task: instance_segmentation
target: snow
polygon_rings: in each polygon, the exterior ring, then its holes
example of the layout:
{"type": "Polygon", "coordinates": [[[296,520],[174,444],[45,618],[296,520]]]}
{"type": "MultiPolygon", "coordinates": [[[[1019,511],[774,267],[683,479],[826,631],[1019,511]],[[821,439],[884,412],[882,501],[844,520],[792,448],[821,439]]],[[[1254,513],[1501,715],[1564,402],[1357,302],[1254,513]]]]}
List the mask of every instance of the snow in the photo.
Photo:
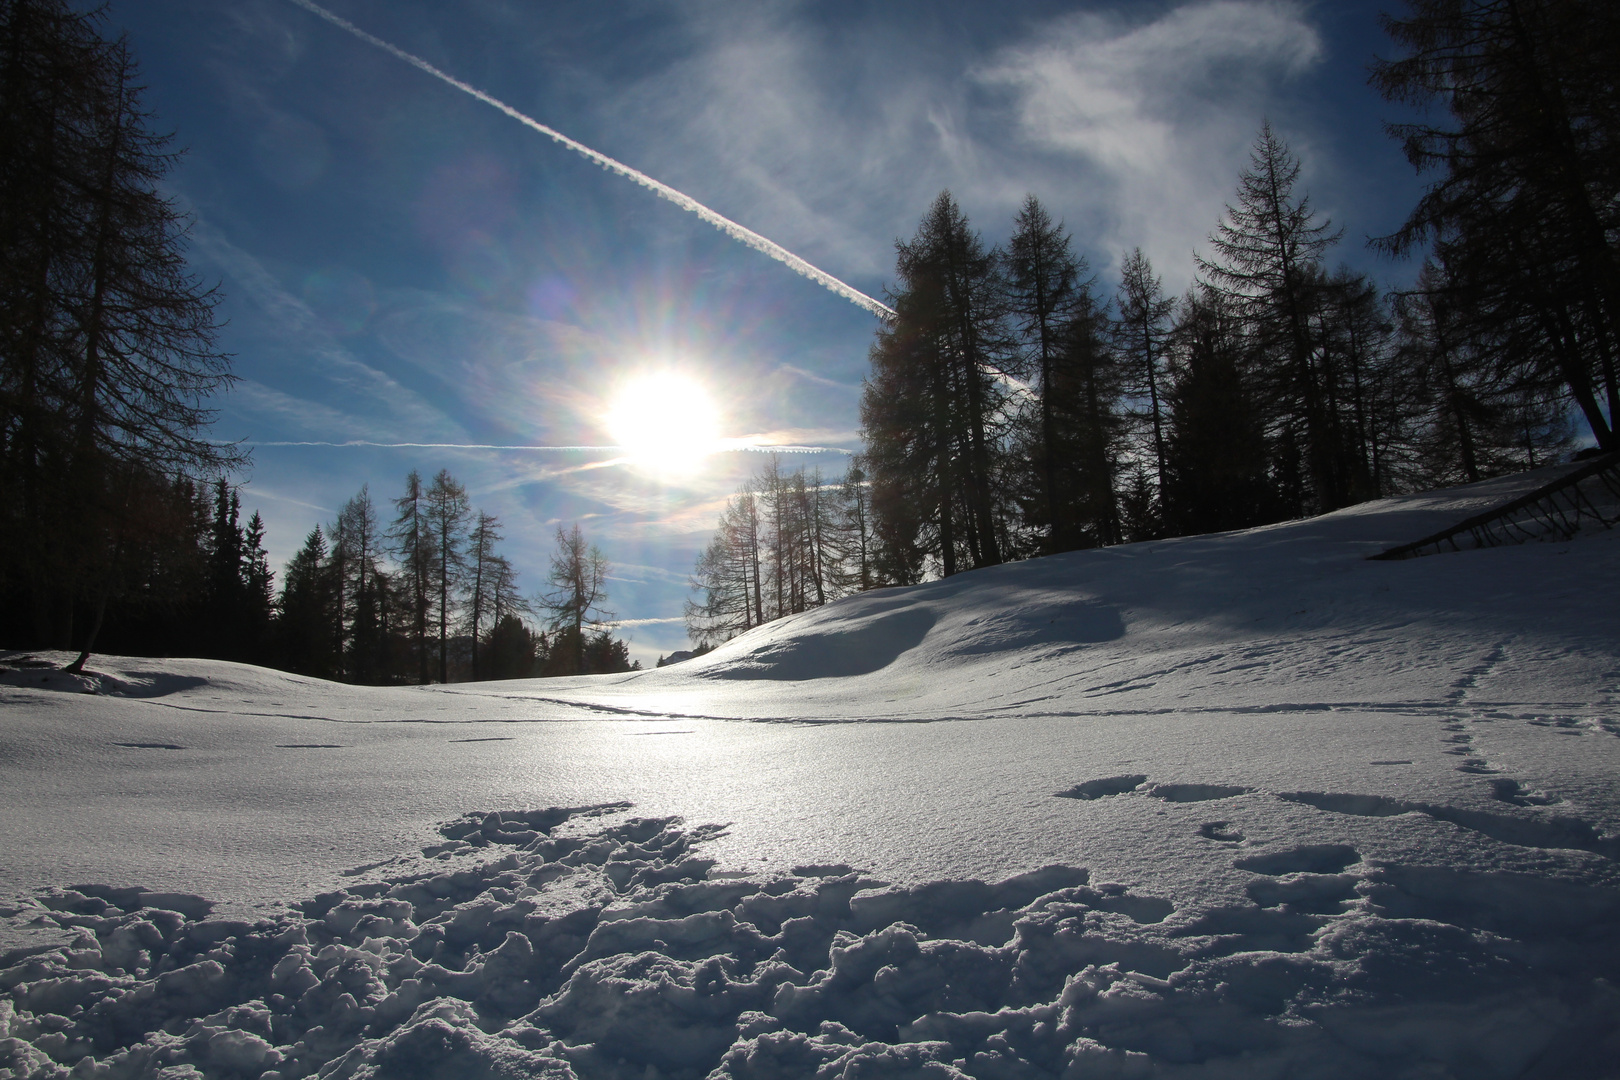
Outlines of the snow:
{"type": "Polygon", "coordinates": [[[1076,553],[853,598],[767,626],[675,667],[618,676],[421,688],[353,688],[222,662],[95,657],[85,677],[14,665],[0,682],[0,1077],[600,1077],[1597,1077],[1620,1075],[1620,629],[1620,539],[1611,534],[1383,563],[1366,559],[1543,484],[1546,470],[1260,529],[1076,553]]]}

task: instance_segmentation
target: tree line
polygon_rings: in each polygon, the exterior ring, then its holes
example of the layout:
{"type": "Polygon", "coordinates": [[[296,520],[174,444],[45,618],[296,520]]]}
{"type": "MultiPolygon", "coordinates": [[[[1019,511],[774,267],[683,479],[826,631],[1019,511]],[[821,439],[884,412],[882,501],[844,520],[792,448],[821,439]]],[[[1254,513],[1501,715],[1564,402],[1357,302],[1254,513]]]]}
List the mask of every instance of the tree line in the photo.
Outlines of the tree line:
{"type": "Polygon", "coordinates": [[[1586,0],[1413,0],[1384,26],[1405,54],[1373,65],[1373,84],[1391,100],[1430,106],[1438,121],[1391,126],[1411,163],[1432,182],[1400,231],[1373,243],[1391,254],[1424,256],[1413,286],[1392,291],[1328,260],[1344,234],[1315,212],[1299,184],[1300,162],[1265,124],[1187,292],[1170,297],[1140,249],[1123,255],[1116,288],[1105,293],[1061,225],[1030,195],[1003,247],[987,247],[948,191],[932,202],[912,239],[898,241],[892,316],[877,330],[861,402],[863,448],[847,476],[835,482],[769,470],[732,499],[696,568],[687,623],[695,641],[710,643],[843,592],[1087,547],[1239,528],[1339,509],[1367,499],[1547,464],[1569,454],[1583,426],[1598,452],[1615,452],[1620,340],[1620,97],[1620,9],[1586,0]]]}
{"type": "Polygon", "coordinates": [[[698,558],[691,583],[699,598],[686,603],[685,616],[689,638],[702,649],[772,620],[824,604],[839,597],[884,583],[873,558],[873,535],[869,493],[864,473],[857,464],[835,481],[825,481],[818,470],[785,470],[774,456],[742,489],[728,500],[714,536],[698,558]]]}
{"type": "Polygon", "coordinates": [[[428,483],[412,470],[385,523],[367,487],[348,500],[332,523],[314,528],[287,567],[278,603],[270,663],[302,674],[361,683],[420,683],[570,675],[633,670],[626,643],[611,636],[612,614],[604,609],[609,565],[599,549],[586,543],[578,527],[558,531],[545,591],[532,600],[520,593],[516,570],[498,548],[504,534],[498,517],[472,507],[464,487],[443,469],[428,483]],[[539,614],[546,629],[534,629],[527,617],[539,614]]]}
{"type": "Polygon", "coordinates": [[[140,99],[139,75],[126,41],[102,37],[100,11],[77,12],[60,0],[0,0],[0,492],[0,598],[7,622],[50,644],[91,646],[112,602],[153,586],[154,562],[179,566],[185,539],[206,528],[207,498],[197,477],[226,474],[242,460],[236,449],[207,439],[208,397],[230,385],[229,361],[216,347],[216,293],[189,273],[183,252],[188,221],[160,189],[175,160],[166,136],[154,133],[140,99]]]}

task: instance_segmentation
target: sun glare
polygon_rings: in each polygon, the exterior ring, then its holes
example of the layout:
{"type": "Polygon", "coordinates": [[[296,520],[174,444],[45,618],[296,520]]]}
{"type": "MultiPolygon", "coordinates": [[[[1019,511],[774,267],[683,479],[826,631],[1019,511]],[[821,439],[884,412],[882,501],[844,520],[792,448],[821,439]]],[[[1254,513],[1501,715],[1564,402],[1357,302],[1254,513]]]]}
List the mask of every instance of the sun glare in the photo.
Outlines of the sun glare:
{"type": "Polygon", "coordinates": [[[677,374],[662,373],[638,377],[622,386],[606,416],[606,427],[614,440],[635,464],[651,471],[666,473],[691,472],[719,445],[719,422],[716,408],[701,385],[677,374]]]}

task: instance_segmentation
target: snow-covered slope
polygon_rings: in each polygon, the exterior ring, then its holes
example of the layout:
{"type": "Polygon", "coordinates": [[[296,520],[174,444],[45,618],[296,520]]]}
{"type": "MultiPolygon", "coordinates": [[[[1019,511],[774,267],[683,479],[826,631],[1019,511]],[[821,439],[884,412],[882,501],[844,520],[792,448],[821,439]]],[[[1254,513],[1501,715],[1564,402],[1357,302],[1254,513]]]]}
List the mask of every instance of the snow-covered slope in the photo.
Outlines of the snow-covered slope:
{"type": "Polygon", "coordinates": [[[1075,553],[857,597],[753,631],[698,661],[629,676],[406,689],[344,687],[225,663],[97,658],[90,681],[23,667],[0,677],[0,889],[13,895],[0,1000],[0,1066],[18,1075],[74,1075],[347,1076],[1620,1076],[1620,709],[1620,540],[1611,535],[1386,563],[1366,559],[1545,482],[1536,473],[1245,532],[1075,553]]]}

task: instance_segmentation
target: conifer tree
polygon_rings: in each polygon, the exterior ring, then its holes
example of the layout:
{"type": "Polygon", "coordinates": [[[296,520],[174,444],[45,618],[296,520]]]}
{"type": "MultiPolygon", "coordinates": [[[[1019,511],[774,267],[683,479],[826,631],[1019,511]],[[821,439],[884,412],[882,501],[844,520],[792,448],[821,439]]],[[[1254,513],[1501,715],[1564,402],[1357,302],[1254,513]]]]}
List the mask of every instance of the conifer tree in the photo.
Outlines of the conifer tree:
{"type": "Polygon", "coordinates": [[[1116,491],[1122,418],[1119,402],[1122,395],[1121,371],[1107,335],[1106,316],[1085,288],[1079,292],[1074,312],[1064,327],[1061,352],[1044,396],[1053,421],[1057,487],[1054,516],[1046,549],[1053,552],[1120,543],[1121,532],[1116,491]]]}
{"type": "Polygon", "coordinates": [[[1041,493],[1034,517],[1047,536],[1048,550],[1067,550],[1058,539],[1060,510],[1058,426],[1051,390],[1065,344],[1065,335],[1082,293],[1088,289],[1086,260],[1075,255],[1061,223],[1054,223],[1036,197],[1029,194],[1014,221],[1015,230],[1003,257],[1009,308],[1022,341],[1024,373],[1033,376],[1037,390],[1035,405],[1039,421],[1034,427],[1033,464],[1038,475],[1041,493]]]}
{"type": "Polygon", "coordinates": [[[411,640],[419,684],[430,682],[429,669],[428,629],[432,618],[436,590],[434,582],[438,562],[434,532],[428,520],[426,498],[420,474],[414,469],[407,475],[405,492],[394,500],[396,518],[387,535],[391,552],[400,562],[408,609],[411,640]]]}
{"type": "Polygon", "coordinates": [[[466,568],[467,522],[472,512],[464,487],[445,470],[440,470],[427,492],[424,519],[431,536],[434,556],[433,582],[437,589],[438,641],[438,674],[440,683],[448,682],[448,630],[452,605],[451,592],[457,589],[466,568]]]}
{"type": "Polygon", "coordinates": [[[576,523],[569,531],[559,526],[547,581],[551,587],[542,600],[556,636],[553,643],[553,674],[583,674],[587,672],[587,631],[599,629],[614,616],[602,606],[608,598],[606,587],[609,565],[599,548],[586,542],[576,523]]]}
{"type": "Polygon", "coordinates": [[[317,524],[286,568],[277,610],[278,661],[296,673],[322,678],[332,678],[338,674],[337,651],[334,644],[333,627],[335,619],[331,576],[328,571],[328,548],[322,528],[317,524]]]}
{"type": "MultiPolygon", "coordinates": [[[[1113,335],[1127,393],[1145,403],[1137,412],[1152,434],[1150,443],[1154,464],[1154,489],[1162,493],[1166,466],[1164,426],[1165,410],[1163,394],[1174,298],[1165,296],[1161,283],[1140,248],[1135,248],[1123,263],[1116,301],[1117,316],[1113,325],[1113,335]]],[[[1144,520],[1152,519],[1156,514],[1143,508],[1144,520]]]]}
{"type": "Polygon", "coordinates": [[[1414,168],[1435,177],[1400,231],[1381,241],[1388,250],[1405,253],[1430,240],[1457,289],[1455,318],[1482,322],[1480,342],[1496,363],[1521,369],[1525,384],[1562,382],[1602,448],[1618,449],[1614,428],[1620,408],[1620,159],[1620,10],[1602,0],[1408,0],[1404,14],[1384,18],[1385,29],[1405,54],[1374,65],[1373,83],[1389,100],[1444,107],[1443,119],[1390,126],[1414,168]]]}
{"type": "Polygon", "coordinates": [[[855,455],[842,479],[837,504],[837,565],[839,569],[838,584],[841,592],[865,591],[878,586],[879,579],[876,573],[872,516],[866,473],[861,455],[855,455]]]}
{"type": "Polygon", "coordinates": [[[1278,503],[1268,476],[1268,453],[1261,410],[1244,369],[1244,345],[1237,320],[1223,295],[1206,287],[1184,297],[1173,343],[1173,380],[1169,395],[1171,417],[1166,437],[1166,483],[1164,501],[1168,529],[1177,534],[1193,534],[1247,527],[1276,519],[1278,503]]]}
{"type": "Polygon", "coordinates": [[[987,251],[948,191],[937,196],[911,242],[897,242],[899,288],[892,297],[896,314],[880,329],[871,353],[873,371],[863,389],[861,417],[873,492],[873,511],[896,578],[915,577],[922,557],[933,556],[943,576],[954,574],[964,561],[971,567],[1001,563],[1005,523],[997,520],[996,469],[1005,397],[1002,381],[1010,349],[1004,326],[998,256],[987,251]]]}
{"type": "Polygon", "coordinates": [[[333,540],[330,564],[336,584],[335,616],[339,621],[344,672],[352,682],[376,682],[386,673],[387,637],[392,612],[389,584],[380,567],[382,538],[368,484],[345,504],[331,530],[333,540]]]}
{"type": "Polygon", "coordinates": [[[74,607],[88,602],[94,610],[87,656],[110,599],[130,581],[124,564],[130,552],[165,542],[144,529],[157,521],[133,496],[137,490],[153,491],[175,475],[218,475],[241,460],[237,449],[207,440],[208,397],[231,383],[228,361],[215,347],[217,296],[190,275],[183,256],[187,221],[161,190],[174,158],[141,105],[136,68],[125,41],[102,39],[99,12],[79,13],[60,0],[3,0],[0,4],[0,487],[11,495],[0,507],[0,596],[33,614],[33,636],[63,647],[72,644],[74,607]]]}
{"type": "Polygon", "coordinates": [[[481,510],[476,513],[476,522],[469,535],[465,560],[468,590],[466,618],[473,645],[472,662],[472,678],[476,681],[483,677],[481,658],[481,628],[485,625],[493,626],[499,617],[496,613],[498,591],[497,584],[503,572],[510,572],[509,566],[496,548],[503,538],[498,518],[481,510]]]}
{"type": "Polygon", "coordinates": [[[1307,504],[1294,508],[1295,513],[1336,509],[1352,499],[1339,418],[1331,410],[1321,368],[1320,344],[1313,333],[1313,314],[1321,294],[1321,258],[1341,238],[1328,221],[1318,221],[1307,196],[1295,194],[1301,165],[1268,124],[1264,124],[1251,153],[1250,166],[1240,175],[1237,199],[1211,236],[1214,258],[1195,258],[1208,283],[1226,296],[1233,314],[1240,319],[1256,358],[1255,373],[1264,380],[1263,393],[1272,406],[1272,423],[1279,437],[1302,441],[1308,479],[1307,504]]]}

